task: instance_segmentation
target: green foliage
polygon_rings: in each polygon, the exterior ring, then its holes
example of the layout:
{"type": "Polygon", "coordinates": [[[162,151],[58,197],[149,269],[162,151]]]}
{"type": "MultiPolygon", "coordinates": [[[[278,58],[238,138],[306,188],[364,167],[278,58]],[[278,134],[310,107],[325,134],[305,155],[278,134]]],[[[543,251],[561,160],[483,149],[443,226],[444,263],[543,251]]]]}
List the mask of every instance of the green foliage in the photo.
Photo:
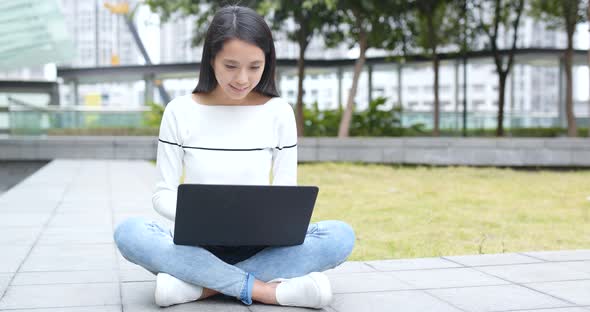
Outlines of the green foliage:
{"type": "MultiPolygon", "coordinates": [[[[367,110],[355,112],[351,123],[350,136],[375,137],[417,137],[432,136],[432,131],[425,128],[425,124],[419,123],[404,128],[401,122],[402,110],[398,107],[388,110],[383,109],[386,99],[381,97],[372,101],[367,110]]],[[[316,101],[310,107],[304,106],[305,123],[304,128],[304,137],[336,137],[342,113],[341,109],[329,110],[320,110],[316,101]]],[[[567,129],[556,127],[547,128],[536,127],[532,128],[520,128],[506,129],[506,135],[514,137],[562,137],[567,135],[567,129]]],[[[496,137],[496,129],[476,128],[467,130],[467,137],[496,137]]],[[[461,129],[440,129],[440,135],[450,137],[459,137],[463,134],[461,129]]],[[[588,136],[588,128],[578,128],[578,137],[588,136]]]]}
{"type": "Polygon", "coordinates": [[[201,44],[204,40],[208,26],[216,12],[221,8],[227,5],[231,5],[236,4],[258,10],[258,4],[262,1],[250,0],[231,1],[227,0],[219,1],[197,0],[146,0],[145,3],[150,7],[151,11],[157,13],[164,22],[176,17],[192,16],[196,18],[193,36],[191,43],[193,47],[201,44]]]}
{"type": "Polygon", "coordinates": [[[319,110],[317,102],[314,102],[311,109],[304,105],[304,136],[311,136],[315,137],[324,136],[336,136],[338,131],[339,123],[341,118],[342,112],[341,110],[319,110]]]}
{"type": "Polygon", "coordinates": [[[416,44],[430,55],[436,51],[439,46],[444,45],[456,40],[455,38],[460,36],[460,31],[459,22],[461,18],[457,9],[452,5],[452,1],[447,0],[443,1],[439,0],[414,0],[415,12],[415,27],[412,29],[416,44]]]}
{"type": "Polygon", "coordinates": [[[587,18],[585,11],[588,5],[588,0],[562,0],[558,1],[550,0],[531,0],[529,15],[548,24],[550,28],[557,29],[566,29],[568,23],[570,27],[576,24],[584,22],[587,18]]]}
{"type": "Polygon", "coordinates": [[[159,132],[159,127],[134,128],[130,127],[106,127],[102,128],[51,128],[47,129],[47,135],[52,136],[157,136],[159,132]]]}
{"type": "Polygon", "coordinates": [[[394,24],[386,22],[388,18],[402,16],[399,14],[393,14],[394,10],[400,8],[398,4],[400,0],[366,0],[362,1],[354,0],[337,0],[333,13],[335,20],[334,24],[324,29],[323,33],[324,41],[328,47],[333,47],[345,42],[352,48],[358,45],[362,33],[366,34],[368,47],[383,47],[386,45],[393,46],[401,43],[400,33],[395,31],[394,24]]]}
{"type": "Polygon", "coordinates": [[[150,102],[146,104],[150,107],[150,111],[144,112],[144,122],[143,122],[146,127],[154,127],[159,128],[161,122],[165,107],[159,104],[152,102],[150,102]]]}
{"type": "Polygon", "coordinates": [[[320,34],[321,30],[329,25],[333,25],[336,21],[334,12],[335,6],[335,0],[268,0],[259,3],[259,12],[267,17],[273,30],[280,30],[286,34],[288,39],[301,45],[303,44],[305,48],[313,35],[320,34]],[[297,26],[294,30],[286,21],[291,18],[297,26]]]}
{"type": "MultiPolygon", "coordinates": [[[[404,134],[404,130],[401,126],[401,115],[402,111],[400,107],[395,107],[392,109],[383,109],[387,98],[380,97],[370,102],[368,109],[363,111],[354,112],[350,128],[350,132],[351,136],[400,136],[404,134]]],[[[342,113],[341,109],[333,110],[319,110],[316,101],[311,108],[304,107],[304,114],[305,118],[304,133],[305,136],[336,136],[338,132],[338,128],[342,113]]],[[[420,131],[416,127],[415,131],[420,131]]]]}
{"type": "MultiPolygon", "coordinates": [[[[521,128],[505,129],[506,135],[509,137],[563,137],[567,136],[567,129],[556,127],[543,128],[539,127],[533,127],[531,128],[521,128]]],[[[477,128],[475,129],[467,129],[467,137],[496,137],[496,129],[489,129],[477,128]]],[[[460,137],[462,134],[462,130],[458,129],[441,129],[441,135],[451,137],[460,137]]],[[[405,130],[404,136],[429,136],[430,132],[426,130],[419,132],[409,131],[405,130]]],[[[588,128],[578,128],[578,137],[584,137],[588,136],[588,128]]]]}
{"type": "Polygon", "coordinates": [[[351,135],[356,136],[400,136],[403,132],[401,128],[401,107],[397,106],[389,110],[380,109],[385,105],[386,98],[380,97],[370,102],[367,110],[358,112],[353,115],[351,130],[351,135]]]}

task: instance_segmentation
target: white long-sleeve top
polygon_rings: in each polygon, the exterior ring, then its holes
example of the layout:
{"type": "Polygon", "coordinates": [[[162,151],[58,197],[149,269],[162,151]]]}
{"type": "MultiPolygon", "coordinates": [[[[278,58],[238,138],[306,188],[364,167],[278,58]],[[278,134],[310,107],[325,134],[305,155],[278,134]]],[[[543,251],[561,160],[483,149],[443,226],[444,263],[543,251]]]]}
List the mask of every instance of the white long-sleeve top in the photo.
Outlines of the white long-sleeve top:
{"type": "Polygon", "coordinates": [[[176,212],[177,192],[184,165],[185,171],[184,183],[216,184],[269,185],[272,168],[272,185],[297,185],[297,133],[293,109],[283,98],[276,97],[261,105],[206,105],[195,102],[190,94],[174,98],[165,108],[160,128],[156,162],[157,172],[157,180],[152,199],[154,209],[165,218],[174,221],[176,212]]]}

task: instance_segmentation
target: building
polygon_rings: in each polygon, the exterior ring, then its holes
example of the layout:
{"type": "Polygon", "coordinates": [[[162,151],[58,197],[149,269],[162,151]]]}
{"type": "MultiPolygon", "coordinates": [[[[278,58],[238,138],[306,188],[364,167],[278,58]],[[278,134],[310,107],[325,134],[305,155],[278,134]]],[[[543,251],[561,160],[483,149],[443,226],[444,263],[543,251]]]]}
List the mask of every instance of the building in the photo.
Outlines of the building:
{"type": "MultiPolygon", "coordinates": [[[[103,1],[96,0],[92,1],[60,0],[67,23],[73,34],[76,47],[76,57],[73,62],[64,64],[58,66],[84,67],[95,67],[140,64],[141,57],[136,44],[122,16],[113,14],[103,6],[103,1]]],[[[62,103],[78,105],[95,106],[142,106],[143,97],[141,90],[143,86],[143,81],[138,82],[120,83],[105,83],[89,85],[80,85],[78,90],[80,103],[73,103],[72,86],[64,86],[60,91],[62,98],[62,103]]],[[[130,0],[129,4],[131,9],[137,4],[138,0],[130,0]]]]}
{"type": "MultiPolygon", "coordinates": [[[[506,84],[505,110],[506,114],[505,126],[552,126],[560,118],[557,105],[558,99],[559,72],[558,63],[533,65],[516,62],[506,84]]],[[[399,73],[396,64],[386,64],[372,68],[372,99],[381,96],[388,98],[389,107],[399,104],[401,94],[401,104],[408,116],[415,115],[413,122],[431,123],[433,106],[433,72],[431,63],[405,64],[399,73]],[[401,88],[398,79],[400,73],[402,78],[401,88]]],[[[467,110],[481,117],[472,120],[470,126],[495,127],[498,102],[498,80],[493,59],[470,61],[467,67],[467,110]]],[[[352,79],[352,68],[343,68],[341,94],[338,94],[338,76],[335,69],[316,69],[306,68],[305,91],[303,101],[307,106],[316,101],[321,109],[336,109],[339,105],[345,105],[352,79]]],[[[454,61],[440,63],[439,98],[442,115],[441,127],[453,127],[458,125],[458,115],[462,112],[463,92],[462,66],[454,61]]],[[[161,41],[161,54],[167,56],[163,61],[173,63],[193,61],[199,61],[201,48],[189,48],[194,20],[190,19],[176,19],[174,23],[162,24],[161,41]]],[[[552,30],[528,16],[522,16],[517,48],[566,48],[566,34],[561,30],[552,30]]],[[[314,38],[306,51],[306,58],[314,59],[355,58],[359,51],[343,45],[333,49],[326,49],[319,38],[314,38]]],[[[281,70],[279,84],[280,94],[293,104],[296,100],[297,88],[296,69],[281,70]]],[[[274,33],[277,57],[294,59],[298,58],[298,45],[287,40],[284,34],[274,33]]],[[[366,109],[369,99],[367,70],[361,74],[356,99],[357,109],[366,109]]],[[[576,103],[576,117],[588,116],[587,99],[577,98],[576,103]]],[[[175,95],[191,91],[196,80],[186,85],[175,82],[175,95]]],[[[504,33],[499,39],[501,47],[508,46],[512,35],[504,33]]],[[[589,36],[581,25],[576,34],[576,38],[589,36]]],[[[368,56],[384,56],[384,51],[368,50],[368,56]]],[[[587,79],[575,79],[583,82],[587,79]]]]}
{"type": "MultiPolygon", "coordinates": [[[[113,14],[103,6],[103,1],[96,0],[92,1],[60,0],[67,24],[73,35],[75,41],[77,56],[72,63],[60,64],[61,66],[84,67],[95,67],[116,65],[116,63],[123,65],[133,64],[137,64],[140,55],[130,32],[121,16],[113,14]]],[[[131,9],[138,1],[136,0],[129,1],[131,9]]]]}

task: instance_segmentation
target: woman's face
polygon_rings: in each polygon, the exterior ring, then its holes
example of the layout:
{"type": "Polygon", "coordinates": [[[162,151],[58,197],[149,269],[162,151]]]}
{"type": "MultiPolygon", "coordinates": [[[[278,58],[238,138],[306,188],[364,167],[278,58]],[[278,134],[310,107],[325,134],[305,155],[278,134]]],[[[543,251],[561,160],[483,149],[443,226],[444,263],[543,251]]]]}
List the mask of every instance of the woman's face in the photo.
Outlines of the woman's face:
{"type": "Polygon", "coordinates": [[[218,85],[226,96],[233,100],[239,100],[243,99],[256,87],[260,80],[265,66],[265,53],[257,46],[238,39],[231,39],[224,43],[222,48],[217,54],[213,62],[213,68],[218,85]]]}

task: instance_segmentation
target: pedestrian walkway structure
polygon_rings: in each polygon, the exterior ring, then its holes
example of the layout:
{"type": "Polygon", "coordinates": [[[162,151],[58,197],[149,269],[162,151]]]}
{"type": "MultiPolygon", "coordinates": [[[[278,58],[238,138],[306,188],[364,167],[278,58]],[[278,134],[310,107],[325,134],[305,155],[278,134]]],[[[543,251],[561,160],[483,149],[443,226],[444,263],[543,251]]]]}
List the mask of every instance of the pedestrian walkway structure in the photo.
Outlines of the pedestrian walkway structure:
{"type": "MultiPolygon", "coordinates": [[[[130,216],[145,216],[169,226],[169,222],[153,212],[151,198],[155,177],[155,167],[148,161],[64,159],[56,159],[0,196],[0,311],[63,311],[67,312],[168,311],[311,311],[307,309],[288,308],[258,304],[246,306],[233,298],[218,296],[207,300],[160,309],[154,302],[155,279],[152,274],[122,258],[113,242],[113,227],[130,216]]],[[[347,262],[327,272],[335,294],[334,301],[324,311],[510,311],[577,312],[590,311],[590,250],[544,251],[486,255],[449,256],[432,258],[347,262]]]]}

